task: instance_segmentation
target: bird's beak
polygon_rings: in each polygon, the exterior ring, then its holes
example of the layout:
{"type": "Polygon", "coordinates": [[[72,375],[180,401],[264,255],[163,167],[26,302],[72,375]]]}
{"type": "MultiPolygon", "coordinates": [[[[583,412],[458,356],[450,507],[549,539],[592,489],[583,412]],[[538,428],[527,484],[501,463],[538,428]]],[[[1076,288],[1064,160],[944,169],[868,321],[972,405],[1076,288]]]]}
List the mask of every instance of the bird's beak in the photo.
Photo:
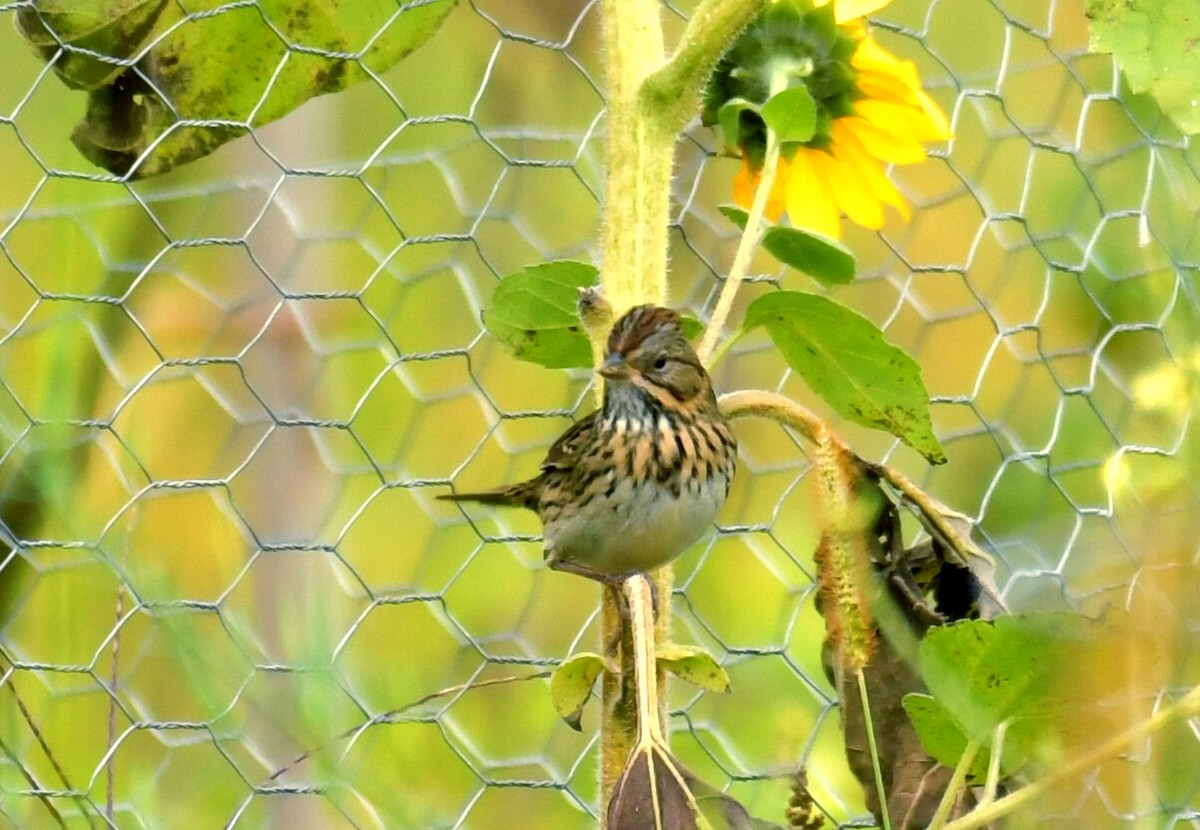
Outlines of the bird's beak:
{"type": "Polygon", "coordinates": [[[619,352],[615,352],[609,355],[597,371],[603,377],[610,380],[625,380],[629,378],[630,372],[630,368],[623,356],[619,352]]]}

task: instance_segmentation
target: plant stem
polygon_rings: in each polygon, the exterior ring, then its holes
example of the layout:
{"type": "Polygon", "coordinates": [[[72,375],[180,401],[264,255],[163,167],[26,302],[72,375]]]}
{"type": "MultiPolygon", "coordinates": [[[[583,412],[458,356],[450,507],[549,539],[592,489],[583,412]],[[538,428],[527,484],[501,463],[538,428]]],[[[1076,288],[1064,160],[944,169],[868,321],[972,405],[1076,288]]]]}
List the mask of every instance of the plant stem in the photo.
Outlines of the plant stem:
{"type": "MultiPolygon", "coordinates": [[[[602,282],[614,316],[619,316],[638,302],[664,302],[666,294],[667,225],[674,138],[647,123],[646,113],[639,104],[639,91],[646,77],[663,63],[664,49],[658,0],[601,0],[603,53],[607,58],[605,68],[607,116],[607,168],[602,235],[602,282]]],[[[610,591],[603,590],[601,640],[607,644],[621,638],[621,674],[605,673],[602,680],[601,763],[601,816],[605,815],[615,787],[636,740],[637,720],[632,643],[610,591]]],[[[670,587],[659,584],[660,596],[670,597],[670,587]]]]}
{"type": "Polygon", "coordinates": [[[978,806],[983,806],[994,801],[999,782],[1005,735],[1010,721],[1006,720],[997,725],[990,749],[991,756],[989,760],[989,767],[985,790],[978,806]]]}
{"type": "Polygon", "coordinates": [[[818,442],[818,436],[825,424],[818,416],[784,395],[764,390],[741,390],[721,395],[718,401],[721,411],[728,419],[751,416],[771,419],[796,429],[805,439],[814,444],[818,442]]]}
{"type": "MultiPolygon", "coordinates": [[[[705,333],[697,352],[701,362],[707,364],[727,319],[737,292],[748,271],[752,257],[762,235],[762,227],[767,203],[774,185],[780,153],[780,143],[775,132],[768,127],[766,150],[754,199],[732,264],[705,333]]],[[[787,75],[776,71],[771,80],[770,95],[775,95],[787,87],[787,75]]]]}
{"type": "Polygon", "coordinates": [[[658,0],[602,0],[604,52],[606,60],[607,144],[608,162],[603,233],[603,277],[606,294],[618,317],[638,302],[664,303],[666,295],[668,208],[675,136],[648,117],[638,97],[646,76],[662,65],[665,53],[658,0]]]}
{"type": "Polygon", "coordinates": [[[958,564],[969,567],[969,556],[974,555],[991,562],[991,558],[963,536],[946,517],[944,508],[939,505],[926,493],[900,472],[886,465],[873,463],[867,463],[871,470],[898,490],[915,505],[951,546],[953,550],[959,557],[958,564]]]}
{"type": "Polygon", "coordinates": [[[967,745],[955,768],[954,772],[929,826],[929,830],[942,830],[956,800],[958,793],[962,791],[969,771],[981,745],[978,740],[970,740],[967,745]]]}
{"type": "Polygon", "coordinates": [[[975,830],[1011,813],[1046,793],[1057,784],[1072,778],[1118,755],[1131,743],[1147,738],[1176,721],[1200,715],[1200,687],[1196,687],[1173,704],[1159,711],[1141,723],[1117,735],[1076,759],[1061,765],[1044,777],[1001,799],[974,810],[969,814],[946,825],[942,830],[975,830]]]}
{"type": "Polygon", "coordinates": [[[646,79],[643,91],[643,104],[659,113],[664,128],[677,132],[683,129],[699,108],[702,88],[731,41],[746,27],[766,4],[766,0],[705,0],[694,11],[670,60],[646,79]]]}
{"type": "Polygon", "coordinates": [[[651,621],[653,615],[651,595],[648,581],[640,574],[636,574],[625,581],[622,587],[629,607],[633,657],[637,690],[638,726],[638,745],[650,742],[665,743],[657,687],[658,676],[654,633],[651,621]]]}
{"type": "MultiPolygon", "coordinates": [[[[706,0],[698,7],[675,55],[665,62],[659,0],[601,0],[603,52],[605,56],[607,163],[602,234],[602,279],[606,296],[617,318],[636,303],[666,303],[670,189],[678,130],[694,115],[700,87],[731,41],[766,0],[706,0]]],[[[635,741],[637,724],[631,641],[609,592],[604,593],[601,638],[607,644],[621,637],[622,671],[619,677],[606,673],[602,684],[603,716],[601,727],[601,799],[606,807],[635,741]]],[[[669,637],[673,571],[668,565],[652,575],[660,599],[655,629],[660,640],[669,637]]],[[[665,689],[665,673],[656,676],[658,689],[665,689]]]]}
{"type": "Polygon", "coordinates": [[[891,830],[891,826],[887,798],[874,731],[865,676],[861,668],[856,673],[868,742],[879,803],[883,830],[891,830]]]}
{"type": "Polygon", "coordinates": [[[779,157],[779,144],[773,132],[768,129],[768,143],[758,186],[736,253],[699,347],[697,353],[702,363],[708,364],[733,304],[737,291],[745,277],[762,233],[762,226],[766,205],[773,185],[779,157]]]}

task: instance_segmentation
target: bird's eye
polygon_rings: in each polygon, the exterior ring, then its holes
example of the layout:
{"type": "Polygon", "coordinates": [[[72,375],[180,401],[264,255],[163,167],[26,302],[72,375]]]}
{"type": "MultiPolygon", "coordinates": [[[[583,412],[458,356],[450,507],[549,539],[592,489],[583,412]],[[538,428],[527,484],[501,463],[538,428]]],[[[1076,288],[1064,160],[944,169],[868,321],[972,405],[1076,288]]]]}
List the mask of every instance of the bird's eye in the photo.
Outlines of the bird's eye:
{"type": "Polygon", "coordinates": [[[665,356],[658,356],[654,362],[653,368],[658,371],[665,369],[668,361],[665,356]]]}

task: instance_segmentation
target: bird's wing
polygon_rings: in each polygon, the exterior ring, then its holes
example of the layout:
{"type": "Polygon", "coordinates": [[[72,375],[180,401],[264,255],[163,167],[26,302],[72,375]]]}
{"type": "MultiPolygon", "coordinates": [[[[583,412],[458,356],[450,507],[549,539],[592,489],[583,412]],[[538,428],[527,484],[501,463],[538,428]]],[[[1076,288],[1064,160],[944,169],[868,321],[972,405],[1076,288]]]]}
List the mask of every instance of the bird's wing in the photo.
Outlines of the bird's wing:
{"type": "Polygon", "coordinates": [[[568,470],[574,467],[587,446],[589,438],[601,410],[597,410],[576,422],[558,438],[549,450],[541,466],[543,473],[559,470],[568,470]]]}

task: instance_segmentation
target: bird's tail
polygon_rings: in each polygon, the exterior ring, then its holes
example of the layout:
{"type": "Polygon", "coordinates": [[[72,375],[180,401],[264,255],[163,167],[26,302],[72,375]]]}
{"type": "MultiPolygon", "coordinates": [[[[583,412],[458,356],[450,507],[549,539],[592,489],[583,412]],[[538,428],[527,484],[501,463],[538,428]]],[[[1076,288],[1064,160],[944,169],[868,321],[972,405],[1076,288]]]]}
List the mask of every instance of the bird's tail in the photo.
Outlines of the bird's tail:
{"type": "Polygon", "coordinates": [[[536,510],[539,498],[538,479],[487,491],[476,492],[442,494],[436,497],[441,500],[460,501],[471,501],[484,504],[503,506],[522,507],[527,509],[536,510]]]}

